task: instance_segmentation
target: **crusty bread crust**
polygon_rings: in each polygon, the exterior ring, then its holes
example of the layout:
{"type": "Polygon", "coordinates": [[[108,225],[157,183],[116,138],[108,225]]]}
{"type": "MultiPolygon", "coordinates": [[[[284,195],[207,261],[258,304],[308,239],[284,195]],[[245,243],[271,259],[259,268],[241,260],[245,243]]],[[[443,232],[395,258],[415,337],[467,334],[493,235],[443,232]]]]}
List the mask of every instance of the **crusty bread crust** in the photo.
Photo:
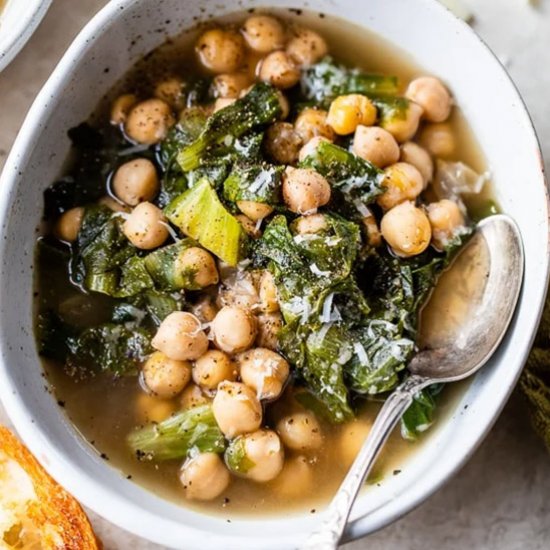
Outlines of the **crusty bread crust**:
{"type": "Polygon", "coordinates": [[[20,465],[27,473],[32,481],[37,497],[36,501],[30,504],[28,508],[29,519],[42,533],[42,547],[46,550],[101,550],[102,545],[95,536],[90,523],[82,508],[75,499],[53,480],[45,471],[29,451],[20,443],[8,429],[0,425],[0,452],[20,465]]]}

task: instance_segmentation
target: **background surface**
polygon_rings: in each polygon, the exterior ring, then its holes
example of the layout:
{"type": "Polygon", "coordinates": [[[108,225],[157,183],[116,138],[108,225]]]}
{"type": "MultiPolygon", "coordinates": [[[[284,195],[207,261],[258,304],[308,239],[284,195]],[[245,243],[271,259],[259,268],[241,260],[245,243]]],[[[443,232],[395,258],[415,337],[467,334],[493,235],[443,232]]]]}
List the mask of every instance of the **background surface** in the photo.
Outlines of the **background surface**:
{"type": "MultiPolygon", "coordinates": [[[[550,456],[532,433],[522,397],[516,391],[488,437],[468,464],[445,487],[412,513],[385,529],[367,538],[345,546],[346,550],[438,549],[447,550],[462,548],[512,550],[536,550],[550,547],[550,456]]],[[[550,157],[550,0],[531,2],[527,0],[470,0],[466,2],[475,14],[474,27],[507,67],[523,95],[537,128],[548,168],[550,157]]],[[[52,7],[34,36],[14,62],[0,76],[0,170],[3,164],[22,121],[36,94],[76,34],[108,0],[54,0],[52,7]]],[[[158,546],[131,536],[91,513],[92,521],[107,550],[163,550],[158,546]]],[[[7,417],[0,404],[0,423],[8,423],[7,417]]]]}

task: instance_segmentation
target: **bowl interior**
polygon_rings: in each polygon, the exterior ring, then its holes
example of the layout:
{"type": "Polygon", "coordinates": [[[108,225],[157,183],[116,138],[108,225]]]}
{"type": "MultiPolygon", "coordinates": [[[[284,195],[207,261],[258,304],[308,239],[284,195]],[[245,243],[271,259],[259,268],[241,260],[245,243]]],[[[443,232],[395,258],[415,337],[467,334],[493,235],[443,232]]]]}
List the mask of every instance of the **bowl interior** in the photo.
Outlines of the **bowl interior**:
{"type": "MultiPolygon", "coordinates": [[[[303,514],[258,520],[232,520],[202,515],[160,499],[125,479],[121,473],[105,464],[79,436],[45,388],[32,331],[32,273],[35,232],[42,213],[42,191],[60,174],[69,146],[66,130],[87,118],[102,95],[125,73],[132,63],[165,40],[165,33],[173,36],[199,19],[267,3],[255,0],[225,2],[222,7],[216,0],[185,2],[178,0],[114,0],[93,20],[73,44],[38,97],[27,118],[6,165],[0,185],[0,213],[2,224],[0,287],[1,365],[0,395],[23,438],[47,469],[85,504],[119,525],[166,546],[192,548],[294,548],[319,521],[320,515],[303,514]]],[[[507,337],[487,367],[474,380],[447,421],[441,423],[418,452],[404,466],[399,476],[392,476],[362,494],[353,511],[348,538],[374,531],[412,508],[444,482],[468,458],[496,418],[518,376],[531,343],[545,295],[548,266],[548,210],[541,159],[536,137],[518,94],[501,66],[470,29],[433,0],[370,0],[359,4],[353,0],[312,0],[307,7],[327,14],[351,19],[405,49],[424,70],[441,76],[450,86],[488,160],[500,205],[519,225],[525,244],[525,280],[519,307],[507,337]]],[[[278,0],[277,8],[296,7],[295,0],[278,0]]]]}

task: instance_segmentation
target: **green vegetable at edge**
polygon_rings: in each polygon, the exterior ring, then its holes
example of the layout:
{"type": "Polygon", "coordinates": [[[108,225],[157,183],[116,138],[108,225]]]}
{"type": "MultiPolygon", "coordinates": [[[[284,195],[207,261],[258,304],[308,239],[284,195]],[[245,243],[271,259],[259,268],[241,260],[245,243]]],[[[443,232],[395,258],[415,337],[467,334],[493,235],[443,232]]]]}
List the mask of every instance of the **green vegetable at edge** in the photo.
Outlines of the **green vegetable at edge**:
{"type": "Polygon", "coordinates": [[[135,452],[138,459],[143,460],[169,460],[187,457],[192,450],[196,449],[202,453],[207,452],[223,453],[226,445],[224,437],[216,422],[210,405],[203,405],[176,414],[158,424],[151,424],[130,434],[127,441],[131,449],[135,452]]]}
{"type": "Polygon", "coordinates": [[[247,237],[238,220],[228,212],[219,199],[216,192],[205,178],[168,205],[165,210],[166,217],[184,233],[197,241],[204,247],[231,266],[235,266],[241,258],[243,248],[247,241],[247,237]]]}
{"type": "Polygon", "coordinates": [[[225,463],[232,472],[238,474],[245,474],[253,468],[256,464],[248,456],[246,452],[245,442],[246,442],[245,436],[239,436],[231,441],[225,452],[224,459],[225,457],[225,463]]]}

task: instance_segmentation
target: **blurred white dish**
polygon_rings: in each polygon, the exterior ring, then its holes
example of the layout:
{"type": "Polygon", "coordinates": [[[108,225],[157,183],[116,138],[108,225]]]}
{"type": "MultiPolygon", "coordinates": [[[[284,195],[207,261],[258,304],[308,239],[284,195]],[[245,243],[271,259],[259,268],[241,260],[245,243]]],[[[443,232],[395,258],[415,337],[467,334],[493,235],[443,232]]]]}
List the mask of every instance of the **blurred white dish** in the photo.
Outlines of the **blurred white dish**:
{"type": "Polygon", "coordinates": [[[20,51],[30,38],[47,12],[52,0],[8,0],[4,2],[0,2],[1,7],[0,16],[0,72],[6,67],[20,51]]]}

